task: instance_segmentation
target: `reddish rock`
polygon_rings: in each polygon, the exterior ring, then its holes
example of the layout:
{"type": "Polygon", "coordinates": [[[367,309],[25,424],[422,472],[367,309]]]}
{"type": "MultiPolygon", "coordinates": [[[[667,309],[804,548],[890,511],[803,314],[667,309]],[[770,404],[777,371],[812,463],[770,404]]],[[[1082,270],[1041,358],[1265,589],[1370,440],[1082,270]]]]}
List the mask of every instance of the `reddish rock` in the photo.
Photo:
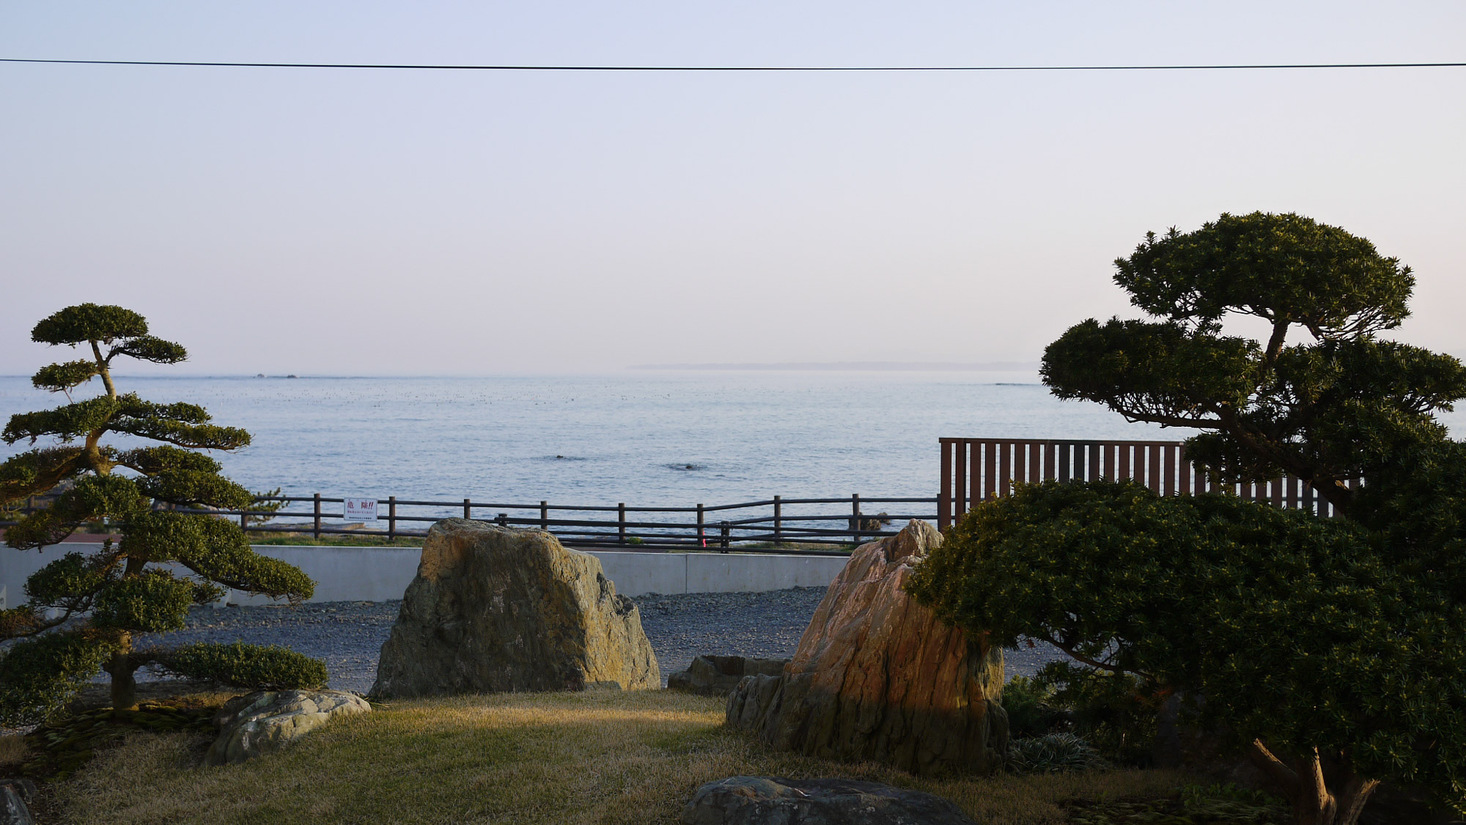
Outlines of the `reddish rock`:
{"type": "Polygon", "coordinates": [[[942,538],[932,525],[914,520],[898,534],[860,547],[830,586],[783,675],[746,677],[729,697],[727,724],[754,729],[770,746],[814,756],[851,761],[877,761],[916,773],[988,771],[996,768],[1007,739],[1007,719],[999,703],[1003,680],[1002,652],[942,622],[905,592],[904,585],[914,568],[942,538]]]}

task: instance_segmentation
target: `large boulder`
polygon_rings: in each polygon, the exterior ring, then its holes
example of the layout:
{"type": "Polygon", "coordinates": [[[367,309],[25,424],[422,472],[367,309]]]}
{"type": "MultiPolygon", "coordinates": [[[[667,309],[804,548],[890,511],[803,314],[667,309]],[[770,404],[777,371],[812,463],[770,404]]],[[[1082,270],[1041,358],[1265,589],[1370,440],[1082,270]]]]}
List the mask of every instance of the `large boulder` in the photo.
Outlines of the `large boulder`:
{"type": "Polygon", "coordinates": [[[416,578],[407,587],[397,620],[381,650],[372,696],[382,698],[494,692],[577,690],[598,687],[636,689],[660,687],[660,672],[634,602],[616,592],[595,556],[565,548],[548,532],[504,528],[481,522],[451,519],[434,524],[426,537],[416,578]]]}
{"type": "Polygon", "coordinates": [[[369,703],[355,694],[337,691],[284,690],[257,692],[238,697],[226,703],[215,716],[214,722],[220,733],[205,755],[205,765],[237,764],[281,749],[335,717],[371,711],[369,703]]]}
{"type": "Polygon", "coordinates": [[[773,748],[846,761],[876,761],[916,773],[991,771],[997,767],[1007,741],[1007,716],[999,704],[1004,677],[1002,651],[943,622],[905,592],[904,586],[914,568],[942,538],[932,525],[914,519],[900,533],[857,548],[841,574],[832,582],[783,675],[746,677],[729,697],[725,718],[730,726],[752,729],[773,748]]]}
{"type": "Polygon", "coordinates": [[[682,825],[974,825],[973,821],[952,802],[923,792],[897,788],[877,783],[843,779],[819,779],[803,780],[740,776],[704,784],[686,805],[681,815],[682,825]]]}

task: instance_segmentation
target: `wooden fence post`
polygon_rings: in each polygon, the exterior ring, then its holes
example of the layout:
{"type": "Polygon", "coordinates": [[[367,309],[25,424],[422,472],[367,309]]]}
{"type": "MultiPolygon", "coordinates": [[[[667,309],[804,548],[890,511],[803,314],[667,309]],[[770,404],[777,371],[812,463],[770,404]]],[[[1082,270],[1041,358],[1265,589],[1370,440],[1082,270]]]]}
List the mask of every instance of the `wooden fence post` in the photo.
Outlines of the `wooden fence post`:
{"type": "Polygon", "coordinates": [[[321,535],[322,520],[321,501],[321,496],[318,492],[313,495],[313,535],[316,540],[319,540],[321,535]]]}
{"type": "Polygon", "coordinates": [[[852,494],[851,500],[852,504],[852,514],[850,523],[852,534],[852,538],[855,544],[859,544],[861,536],[860,531],[861,526],[860,500],[858,494],[852,494]]]}
{"type": "Polygon", "coordinates": [[[705,519],[704,506],[701,502],[696,505],[697,511],[696,527],[697,533],[697,539],[700,547],[706,548],[705,529],[705,519]]]}
{"type": "Polygon", "coordinates": [[[388,521],[389,527],[388,534],[389,540],[395,540],[396,534],[396,508],[397,504],[395,495],[389,497],[388,501],[389,507],[389,514],[388,521]]]}
{"type": "Polygon", "coordinates": [[[782,515],[781,511],[782,507],[781,496],[775,495],[773,499],[773,524],[774,542],[776,545],[782,543],[782,525],[781,521],[782,515]]]}
{"type": "Polygon", "coordinates": [[[618,543],[624,545],[626,542],[626,506],[624,502],[618,503],[618,543]]]}
{"type": "Polygon", "coordinates": [[[463,501],[463,518],[467,520],[472,518],[471,515],[471,502],[469,498],[465,498],[463,501]]]}
{"type": "Polygon", "coordinates": [[[548,532],[549,520],[548,515],[549,509],[547,501],[543,500],[540,503],[540,530],[548,532]]]}

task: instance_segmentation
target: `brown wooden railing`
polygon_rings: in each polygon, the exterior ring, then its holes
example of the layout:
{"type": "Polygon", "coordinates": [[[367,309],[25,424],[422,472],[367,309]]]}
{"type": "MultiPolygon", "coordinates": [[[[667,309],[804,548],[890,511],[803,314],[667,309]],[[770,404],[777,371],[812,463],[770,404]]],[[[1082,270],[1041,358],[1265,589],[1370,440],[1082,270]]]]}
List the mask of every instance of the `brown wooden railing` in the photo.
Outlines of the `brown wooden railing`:
{"type": "MultiPolygon", "coordinates": [[[[315,494],[308,496],[274,496],[257,498],[257,503],[278,505],[280,509],[188,510],[237,520],[249,534],[296,533],[317,539],[331,535],[396,537],[424,535],[431,524],[443,518],[458,517],[549,531],[569,547],[664,551],[738,551],[809,555],[847,553],[852,546],[897,533],[911,518],[929,520],[935,517],[933,497],[886,497],[790,498],[775,495],[770,499],[727,504],[680,506],[653,506],[553,504],[547,501],[510,503],[469,499],[439,500],[411,500],[390,496],[377,499],[376,519],[350,521],[344,516],[344,498],[315,494]]],[[[49,506],[49,498],[38,497],[16,511],[26,514],[49,506]]],[[[0,513],[0,533],[10,524],[0,513]]]]}
{"type": "Polygon", "coordinates": [[[989,438],[941,438],[941,469],[938,514],[939,527],[946,529],[981,500],[1010,494],[1013,482],[1069,481],[1133,479],[1162,495],[1228,491],[1245,498],[1272,503],[1281,507],[1310,509],[1324,516],[1334,515],[1332,507],[1301,479],[1285,477],[1257,484],[1217,484],[1187,460],[1182,441],[1132,441],[1042,440],[989,438]]]}

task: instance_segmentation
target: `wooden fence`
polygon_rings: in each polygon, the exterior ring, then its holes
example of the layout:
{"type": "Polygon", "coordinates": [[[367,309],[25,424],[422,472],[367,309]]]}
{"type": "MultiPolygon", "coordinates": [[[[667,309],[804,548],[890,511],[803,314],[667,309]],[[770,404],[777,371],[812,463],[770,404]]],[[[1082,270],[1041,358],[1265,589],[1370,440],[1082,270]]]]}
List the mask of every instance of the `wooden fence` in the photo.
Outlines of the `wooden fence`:
{"type": "MultiPolygon", "coordinates": [[[[570,547],[640,550],[702,550],[818,554],[847,552],[851,546],[896,533],[909,519],[934,519],[934,497],[823,498],[774,498],[733,504],[660,507],[617,505],[564,505],[548,503],[508,503],[462,500],[407,500],[392,496],[377,500],[376,519],[346,519],[343,498],[318,495],[280,496],[257,499],[259,505],[278,505],[278,509],[254,508],[242,510],[183,510],[234,519],[250,534],[288,533],[307,534],[316,538],[333,535],[397,537],[424,535],[431,524],[443,518],[459,517],[549,531],[570,547]]],[[[18,510],[23,513],[49,507],[49,497],[37,496],[18,510]]],[[[0,530],[14,522],[0,520],[0,530]]]]}
{"type": "Polygon", "coordinates": [[[941,438],[941,470],[938,500],[938,525],[945,530],[979,501],[1011,493],[1013,482],[1069,481],[1133,479],[1161,495],[1227,491],[1252,500],[1268,502],[1281,507],[1310,509],[1324,516],[1334,515],[1332,507],[1307,483],[1295,478],[1285,477],[1255,484],[1218,485],[1187,460],[1182,441],[1130,441],[1040,440],[988,438],[941,438]]]}

